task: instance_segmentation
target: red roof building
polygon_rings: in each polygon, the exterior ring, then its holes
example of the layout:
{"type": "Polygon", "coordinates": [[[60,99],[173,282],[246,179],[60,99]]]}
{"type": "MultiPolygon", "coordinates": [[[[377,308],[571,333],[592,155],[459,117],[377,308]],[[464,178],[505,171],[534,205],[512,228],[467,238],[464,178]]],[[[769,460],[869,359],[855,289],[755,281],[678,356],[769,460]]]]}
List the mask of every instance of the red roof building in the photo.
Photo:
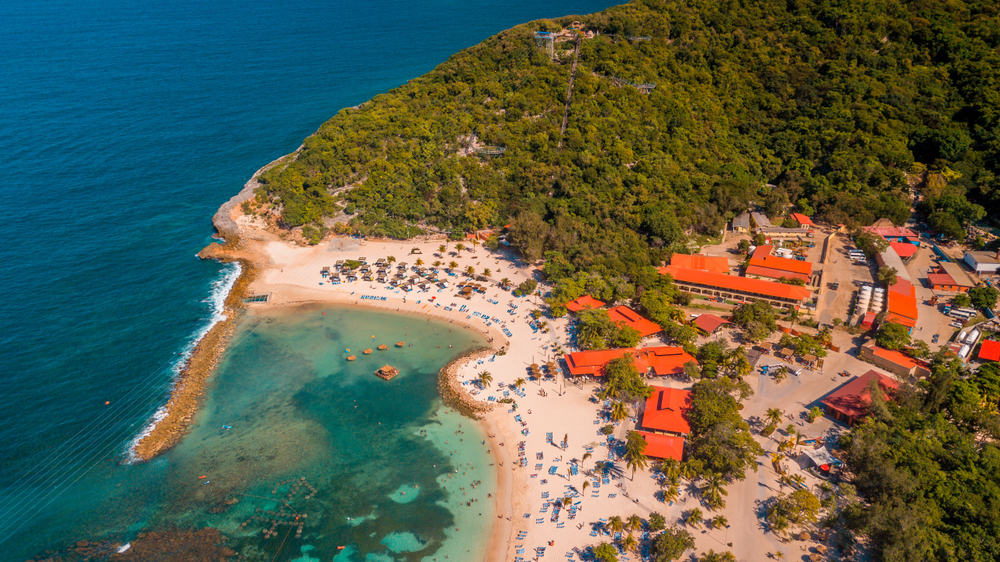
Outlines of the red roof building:
{"type": "Polygon", "coordinates": [[[810,217],[800,213],[792,213],[791,216],[801,227],[811,227],[815,226],[815,224],[810,217]]]}
{"type": "Polygon", "coordinates": [[[871,402],[870,384],[874,381],[888,398],[901,386],[896,380],[871,370],[865,374],[855,378],[840,387],[822,399],[821,403],[829,416],[846,423],[852,425],[867,415],[871,402]]]}
{"type": "Polygon", "coordinates": [[[808,283],[812,270],[813,265],[809,262],[772,255],[773,247],[769,245],[762,245],[755,249],[751,257],[746,271],[746,275],[754,275],[779,279],[798,279],[808,283]]]}
{"type": "Polygon", "coordinates": [[[600,308],[604,306],[604,302],[594,298],[589,295],[584,295],[566,303],[565,305],[566,309],[572,312],[579,312],[584,310],[600,308]]]}
{"type": "Polygon", "coordinates": [[[640,424],[643,429],[682,435],[690,433],[690,426],[685,414],[692,408],[691,392],[687,390],[653,386],[651,395],[646,401],[640,424]]]}
{"type": "Polygon", "coordinates": [[[916,326],[918,315],[917,304],[914,287],[909,281],[900,278],[893,286],[889,288],[887,298],[887,313],[884,320],[902,325],[911,329],[916,326]]]}
{"type": "Polygon", "coordinates": [[[696,359],[680,347],[658,346],[644,348],[624,348],[605,350],[582,351],[565,354],[565,358],[569,373],[574,376],[603,376],[605,366],[611,361],[622,357],[627,353],[632,355],[635,368],[644,375],[673,376],[683,374],[685,364],[692,362],[697,363],[696,359]]]}
{"type": "Polygon", "coordinates": [[[879,221],[877,224],[863,228],[868,232],[881,236],[891,241],[906,242],[911,240],[919,242],[919,237],[915,232],[908,228],[895,226],[886,221],[883,225],[883,221],[879,221]]]}
{"type": "Polygon", "coordinates": [[[676,285],[683,291],[710,298],[719,297],[743,302],[761,300],[782,306],[799,306],[811,296],[811,292],[804,287],[762,280],[697,270],[672,265],[661,268],[661,272],[672,276],[676,285]]]}
{"type": "Polygon", "coordinates": [[[729,260],[725,257],[707,256],[698,254],[694,255],[682,254],[674,254],[671,258],[670,264],[679,267],[725,274],[729,273],[729,260]]]}
{"type": "Polygon", "coordinates": [[[712,334],[721,326],[730,322],[716,315],[709,313],[703,313],[693,320],[694,327],[707,334],[712,334]]]}
{"type": "Polygon", "coordinates": [[[1000,361],[1000,341],[988,340],[983,340],[978,355],[978,359],[985,361],[1000,361]]]}
{"type": "Polygon", "coordinates": [[[683,460],[683,454],[684,438],[679,436],[660,434],[642,431],[637,431],[646,441],[646,447],[644,451],[645,456],[660,459],[674,459],[679,461],[683,460]]]}
{"type": "Polygon", "coordinates": [[[608,310],[608,315],[612,321],[620,326],[628,326],[638,331],[641,337],[646,337],[662,331],[662,327],[654,322],[640,315],[640,314],[626,306],[617,306],[608,310]]]}
{"type": "Polygon", "coordinates": [[[919,248],[917,245],[907,242],[897,242],[891,241],[889,244],[901,259],[906,260],[912,258],[919,248]]]}
{"type": "Polygon", "coordinates": [[[924,364],[901,352],[882,348],[873,344],[861,346],[859,353],[860,358],[892,373],[900,377],[930,375],[924,364]]]}

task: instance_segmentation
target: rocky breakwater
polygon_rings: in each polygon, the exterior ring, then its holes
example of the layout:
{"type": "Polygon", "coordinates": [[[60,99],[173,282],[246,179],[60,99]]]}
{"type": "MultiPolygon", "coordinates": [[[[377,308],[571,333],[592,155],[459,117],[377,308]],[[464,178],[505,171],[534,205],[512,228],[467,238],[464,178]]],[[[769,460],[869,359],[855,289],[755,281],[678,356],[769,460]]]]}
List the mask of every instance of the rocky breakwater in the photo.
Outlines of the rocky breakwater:
{"type": "Polygon", "coordinates": [[[440,370],[438,378],[438,391],[444,402],[466,416],[475,419],[481,419],[484,414],[492,409],[493,405],[473,398],[461,384],[458,380],[457,376],[460,369],[467,362],[477,361],[479,359],[488,357],[505,349],[508,345],[497,347],[485,347],[471,350],[452,360],[440,370]]]}

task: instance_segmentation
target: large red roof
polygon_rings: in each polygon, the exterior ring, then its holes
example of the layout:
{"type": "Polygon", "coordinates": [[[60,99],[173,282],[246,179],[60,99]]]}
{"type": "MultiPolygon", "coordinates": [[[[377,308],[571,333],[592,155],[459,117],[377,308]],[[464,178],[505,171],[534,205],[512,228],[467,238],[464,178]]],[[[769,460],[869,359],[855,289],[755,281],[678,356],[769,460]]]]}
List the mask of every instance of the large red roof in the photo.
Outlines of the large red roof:
{"type": "Polygon", "coordinates": [[[697,254],[693,255],[683,254],[674,254],[671,258],[671,265],[688,268],[719,273],[729,273],[729,262],[726,257],[708,256],[697,254]]]}
{"type": "Polygon", "coordinates": [[[947,273],[929,273],[927,278],[932,287],[948,287],[957,285],[956,281],[947,273]]]}
{"type": "Polygon", "coordinates": [[[674,459],[679,461],[683,460],[683,454],[684,438],[679,436],[660,434],[642,431],[637,432],[643,436],[647,443],[644,453],[645,456],[662,459],[674,459]]]}
{"type": "Polygon", "coordinates": [[[686,390],[652,386],[652,395],[646,400],[641,422],[642,428],[682,434],[690,433],[690,426],[685,416],[686,412],[691,409],[691,392],[686,390]]]}
{"type": "Polygon", "coordinates": [[[915,296],[915,290],[912,284],[907,280],[900,278],[894,285],[889,288],[887,298],[887,311],[886,320],[892,322],[898,323],[911,328],[915,326],[918,318],[917,302],[915,296]]]}
{"type": "Polygon", "coordinates": [[[719,326],[730,323],[728,321],[716,315],[709,313],[703,313],[693,320],[693,324],[699,329],[709,334],[713,333],[719,326]]]}
{"type": "Polygon", "coordinates": [[[1000,361],[1000,341],[988,340],[983,340],[978,356],[979,360],[1000,361]]]}
{"type": "Polygon", "coordinates": [[[573,312],[578,312],[584,310],[603,307],[605,303],[587,294],[570,301],[565,304],[566,309],[573,312]]]}
{"type": "Polygon", "coordinates": [[[906,242],[889,242],[890,245],[902,259],[907,259],[913,256],[919,248],[917,245],[906,242]]]}
{"type": "Polygon", "coordinates": [[[917,234],[909,228],[892,226],[867,226],[864,230],[885,237],[900,237],[917,238],[917,234]]]}
{"type": "Polygon", "coordinates": [[[608,314],[612,321],[621,326],[628,326],[638,331],[641,337],[645,337],[659,332],[662,330],[661,326],[643,316],[626,306],[622,305],[609,309],[608,314]]]}
{"type": "Polygon", "coordinates": [[[873,352],[875,356],[886,360],[909,369],[915,368],[918,364],[914,359],[898,351],[886,349],[877,346],[873,346],[873,352]]]}
{"type": "Polygon", "coordinates": [[[683,373],[683,366],[689,362],[697,362],[695,358],[684,351],[682,347],[660,346],[642,348],[624,348],[604,350],[580,351],[566,354],[565,357],[570,374],[577,376],[583,375],[598,376],[603,376],[603,369],[611,361],[622,357],[627,353],[631,353],[635,367],[643,374],[647,374],[652,370],[653,374],[660,376],[678,375],[683,373]]]}
{"type": "Polygon", "coordinates": [[[741,291],[768,297],[789,299],[802,301],[810,297],[811,292],[804,287],[774,282],[765,280],[748,278],[683,268],[671,265],[661,269],[661,273],[669,273],[676,281],[696,284],[734,291],[741,291]]]}
{"type": "Polygon", "coordinates": [[[799,213],[792,213],[791,216],[800,226],[814,226],[814,223],[811,218],[803,214],[799,213]]]}
{"type": "Polygon", "coordinates": [[[769,245],[762,245],[755,249],[750,259],[747,270],[747,274],[759,275],[767,277],[801,279],[807,282],[812,271],[812,266],[810,262],[776,256],[772,254],[773,247],[769,245]]]}
{"type": "Polygon", "coordinates": [[[875,380],[884,394],[889,395],[899,388],[899,382],[876,371],[872,370],[851,380],[834,391],[821,401],[825,406],[840,413],[849,418],[856,418],[867,414],[871,402],[870,383],[875,380]]]}

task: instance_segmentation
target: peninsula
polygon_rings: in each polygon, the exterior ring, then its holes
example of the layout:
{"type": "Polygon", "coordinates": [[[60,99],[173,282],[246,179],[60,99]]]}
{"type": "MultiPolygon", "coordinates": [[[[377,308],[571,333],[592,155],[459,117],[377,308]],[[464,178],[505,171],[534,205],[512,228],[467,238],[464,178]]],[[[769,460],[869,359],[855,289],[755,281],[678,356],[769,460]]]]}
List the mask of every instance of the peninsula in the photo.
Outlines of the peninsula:
{"type": "Polygon", "coordinates": [[[507,561],[547,556],[610,561],[636,554],[666,561],[692,552],[702,560],[780,558],[983,559],[1000,557],[997,485],[999,372],[991,357],[1000,329],[994,321],[997,240],[980,221],[1000,205],[997,138],[1000,101],[982,92],[998,83],[996,5],[963,1],[961,10],[910,3],[818,3],[765,1],[749,5],[633,1],[597,14],[533,22],[505,31],[448,59],[432,72],[331,118],[295,152],[262,168],[213,220],[225,243],[207,246],[202,257],[242,263],[243,273],[227,302],[228,314],[198,346],[161,419],[134,449],[148,460],[183,436],[239,308],[334,303],[433,316],[483,332],[491,348],[454,361],[441,374],[442,395],[486,425],[498,471],[494,537],[484,559],[507,561]],[[973,251],[975,271],[955,265],[973,251]]]}

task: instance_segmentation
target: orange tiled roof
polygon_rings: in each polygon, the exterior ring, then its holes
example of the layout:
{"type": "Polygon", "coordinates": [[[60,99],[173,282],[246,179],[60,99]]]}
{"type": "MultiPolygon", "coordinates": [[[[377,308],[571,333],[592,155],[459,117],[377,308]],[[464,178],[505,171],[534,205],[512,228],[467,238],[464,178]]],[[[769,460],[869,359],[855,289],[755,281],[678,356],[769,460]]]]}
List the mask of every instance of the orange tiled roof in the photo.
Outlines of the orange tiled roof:
{"type": "Polygon", "coordinates": [[[747,273],[751,273],[751,269],[763,272],[753,274],[779,278],[784,277],[808,280],[812,270],[812,264],[809,262],[772,255],[773,247],[769,245],[763,245],[755,249],[748,265],[747,273]]]}
{"type": "Polygon", "coordinates": [[[617,306],[608,310],[608,314],[612,321],[621,326],[628,326],[637,330],[642,338],[659,332],[662,330],[661,326],[643,316],[626,306],[617,306]]]}
{"type": "Polygon", "coordinates": [[[886,349],[877,346],[873,346],[873,352],[875,356],[885,359],[895,364],[911,369],[917,366],[918,364],[914,359],[898,351],[886,349]]]}
{"type": "Polygon", "coordinates": [[[916,253],[919,248],[917,245],[906,242],[888,242],[892,248],[900,257],[904,259],[912,257],[916,253]]]}
{"type": "Polygon", "coordinates": [[[869,386],[871,381],[875,380],[884,393],[890,394],[901,386],[896,380],[881,374],[871,369],[866,373],[853,379],[832,392],[820,402],[824,405],[843,414],[849,418],[856,418],[866,414],[871,403],[871,397],[869,386]]]}
{"type": "Polygon", "coordinates": [[[709,334],[713,333],[719,326],[730,322],[716,315],[709,313],[703,313],[693,320],[693,324],[698,328],[709,334]]]}
{"type": "Polygon", "coordinates": [[[915,326],[918,316],[917,302],[915,296],[915,290],[911,283],[904,279],[898,279],[897,283],[889,288],[887,298],[887,311],[886,320],[892,322],[898,323],[911,328],[915,326]]]}
{"type": "Polygon", "coordinates": [[[653,433],[642,431],[637,432],[643,436],[647,444],[644,452],[645,456],[662,459],[668,459],[683,460],[683,456],[684,438],[678,436],[653,433]]]}
{"type": "Polygon", "coordinates": [[[578,312],[584,310],[603,307],[605,303],[587,294],[570,301],[565,304],[566,309],[573,312],[578,312]]]}
{"type": "Polygon", "coordinates": [[[802,301],[810,297],[811,292],[804,287],[763,280],[728,275],[677,267],[672,265],[664,268],[660,272],[670,274],[676,281],[696,284],[728,290],[746,292],[774,298],[781,298],[802,301]]]}
{"type": "Polygon", "coordinates": [[[635,368],[644,374],[652,370],[653,374],[660,376],[676,375],[683,372],[683,366],[689,362],[697,362],[695,358],[684,351],[682,347],[660,346],[642,348],[623,348],[603,350],[580,351],[566,354],[565,357],[570,374],[577,375],[603,376],[603,369],[611,361],[622,357],[627,353],[632,353],[635,368]]]}
{"type": "Polygon", "coordinates": [[[687,390],[653,386],[651,396],[646,400],[641,422],[641,427],[648,429],[664,431],[673,433],[686,434],[690,432],[690,425],[684,414],[691,409],[691,392],[687,390]]]}
{"type": "Polygon", "coordinates": [[[708,256],[697,254],[693,255],[683,254],[674,254],[671,258],[670,264],[675,266],[719,273],[729,273],[729,263],[728,259],[724,257],[708,256]]]}
{"type": "Polygon", "coordinates": [[[814,226],[814,223],[811,218],[803,214],[799,213],[792,213],[791,217],[802,226],[808,225],[810,226],[814,226]]]}
{"type": "Polygon", "coordinates": [[[1000,361],[1000,341],[988,340],[984,340],[979,351],[978,358],[982,360],[996,361],[1000,361]]]}

